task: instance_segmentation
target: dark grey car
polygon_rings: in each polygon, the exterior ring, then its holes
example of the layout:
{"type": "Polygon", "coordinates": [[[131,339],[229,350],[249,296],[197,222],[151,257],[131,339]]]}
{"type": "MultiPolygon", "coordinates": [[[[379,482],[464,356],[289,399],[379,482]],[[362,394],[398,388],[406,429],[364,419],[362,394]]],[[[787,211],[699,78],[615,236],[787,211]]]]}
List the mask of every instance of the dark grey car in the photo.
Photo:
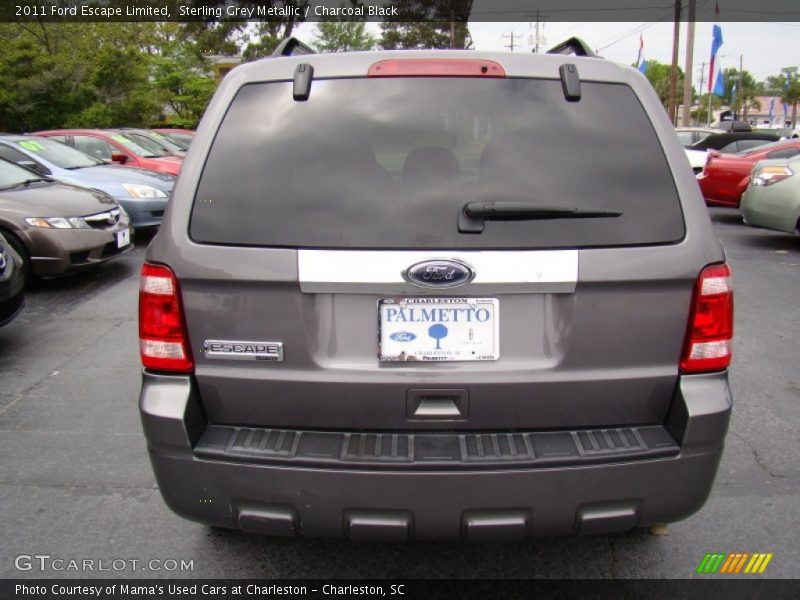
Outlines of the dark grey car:
{"type": "Polygon", "coordinates": [[[277,535],[343,536],[373,540],[440,539],[488,540],[618,531],[685,518],[704,505],[718,467],[731,408],[727,377],[732,335],[732,296],[728,266],[683,151],[652,87],[638,71],[594,57],[434,51],[402,51],[271,58],[236,68],[225,78],[203,118],[160,230],[149,248],[140,290],[140,342],[144,371],[140,408],[153,467],[166,504],[187,518],[215,525],[277,535]]]}

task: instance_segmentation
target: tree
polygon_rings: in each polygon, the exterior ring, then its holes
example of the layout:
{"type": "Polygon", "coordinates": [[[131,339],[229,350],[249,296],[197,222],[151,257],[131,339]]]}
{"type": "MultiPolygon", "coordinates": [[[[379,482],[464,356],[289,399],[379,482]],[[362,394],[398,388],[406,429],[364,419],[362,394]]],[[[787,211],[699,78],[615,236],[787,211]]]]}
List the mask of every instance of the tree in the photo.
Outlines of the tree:
{"type": "Polygon", "coordinates": [[[740,107],[742,111],[741,119],[746,121],[748,109],[752,108],[760,109],[760,105],[755,99],[758,95],[763,95],[763,86],[759,86],[754,77],[746,70],[742,70],[741,77],[741,87],[739,84],[739,71],[735,68],[729,68],[722,71],[725,83],[725,93],[723,96],[723,102],[732,107],[738,112],[740,107]]]}
{"type": "Polygon", "coordinates": [[[152,93],[149,57],[143,48],[143,40],[147,40],[155,25],[151,23],[31,23],[0,24],[0,126],[10,131],[26,131],[63,126],[107,127],[122,125],[148,125],[160,112],[159,97],[152,93]]]}
{"type": "MultiPolygon", "coordinates": [[[[671,65],[653,60],[646,60],[647,67],[645,75],[653,87],[665,108],[668,106],[670,94],[670,87],[671,65]]],[[[678,68],[677,97],[682,97],[683,93],[684,77],[682,69],[678,68]]]]}
{"type": "Polygon", "coordinates": [[[472,7],[472,0],[435,0],[431,1],[415,0],[397,0],[393,5],[398,11],[398,17],[381,23],[382,34],[380,42],[381,47],[385,49],[437,49],[450,48],[467,49],[473,46],[467,23],[472,7]]]}
{"type": "Polygon", "coordinates": [[[200,49],[200,42],[189,40],[179,23],[160,23],[157,32],[157,49],[152,56],[152,80],[159,94],[162,103],[174,113],[169,119],[172,124],[181,127],[195,128],[202,116],[216,88],[217,83],[211,72],[211,66],[207,58],[200,49]]]}
{"type": "Polygon", "coordinates": [[[768,76],[765,86],[767,93],[771,95],[778,96],[782,102],[792,106],[791,126],[793,128],[797,127],[797,105],[800,100],[800,79],[796,78],[797,77],[788,79],[784,74],[778,75],[768,76]]]}
{"type": "MultiPolygon", "coordinates": [[[[703,123],[709,122],[708,116],[709,94],[703,94],[698,99],[698,109],[692,114],[693,118],[696,122],[703,123]]],[[[718,110],[722,107],[722,99],[718,96],[711,94],[711,102],[712,112],[718,110]]]]}
{"type": "Polygon", "coordinates": [[[792,78],[787,86],[785,86],[781,94],[781,100],[792,106],[791,127],[793,128],[797,127],[797,106],[800,101],[800,79],[792,78]]]}
{"type": "Polygon", "coordinates": [[[321,52],[329,52],[371,50],[377,45],[377,37],[367,31],[365,23],[356,21],[322,21],[317,24],[315,33],[314,46],[321,52]]]}

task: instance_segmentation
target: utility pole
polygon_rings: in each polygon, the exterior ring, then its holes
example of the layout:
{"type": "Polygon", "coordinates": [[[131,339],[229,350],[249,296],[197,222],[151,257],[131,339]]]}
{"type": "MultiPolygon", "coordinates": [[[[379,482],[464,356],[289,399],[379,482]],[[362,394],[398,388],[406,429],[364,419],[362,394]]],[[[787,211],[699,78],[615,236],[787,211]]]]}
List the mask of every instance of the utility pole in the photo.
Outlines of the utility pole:
{"type": "Polygon", "coordinates": [[[455,18],[454,11],[451,10],[450,31],[450,48],[453,49],[456,47],[455,40],[455,18]]]}
{"type": "Polygon", "coordinates": [[[692,101],[692,97],[691,74],[693,70],[693,51],[695,32],[696,0],[689,0],[689,10],[687,28],[687,36],[684,79],[683,109],[681,122],[684,127],[690,125],[690,116],[692,101]]]}
{"type": "MultiPolygon", "coordinates": [[[[701,108],[702,106],[702,99],[701,99],[705,81],[705,72],[706,62],[702,62],[700,69],[700,81],[698,91],[698,103],[701,108]]],[[[698,112],[698,123],[699,121],[699,110],[698,112]]]]}
{"type": "Polygon", "coordinates": [[[515,34],[513,30],[507,35],[503,35],[502,37],[511,39],[510,40],[510,44],[504,46],[504,47],[509,48],[511,52],[513,52],[515,47],[514,38],[515,40],[515,34]]]}
{"type": "Polygon", "coordinates": [[[670,91],[668,113],[670,121],[675,125],[676,121],[677,87],[677,75],[679,47],[680,18],[681,12],[681,0],[675,0],[673,38],[673,46],[672,61],[670,81],[670,91]]]}
{"type": "Polygon", "coordinates": [[[736,103],[736,115],[738,120],[742,120],[739,108],[744,106],[743,100],[744,100],[742,85],[743,79],[742,75],[743,61],[743,56],[744,55],[740,54],[737,90],[736,103]]]}
{"type": "Polygon", "coordinates": [[[699,91],[699,95],[702,95],[703,87],[704,89],[705,77],[705,68],[707,63],[702,61],[700,69],[700,81],[698,91],[699,91]]]}

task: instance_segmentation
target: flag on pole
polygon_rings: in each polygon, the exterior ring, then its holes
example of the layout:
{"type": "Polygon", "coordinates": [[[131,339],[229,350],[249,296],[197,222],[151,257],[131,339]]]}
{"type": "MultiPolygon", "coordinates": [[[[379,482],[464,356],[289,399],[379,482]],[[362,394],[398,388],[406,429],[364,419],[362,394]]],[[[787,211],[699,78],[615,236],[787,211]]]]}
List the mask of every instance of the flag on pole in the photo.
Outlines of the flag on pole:
{"type": "MultiPolygon", "coordinates": [[[[725,92],[725,84],[720,70],[720,66],[718,58],[718,53],[720,48],[723,44],[722,32],[720,26],[715,23],[712,32],[713,36],[709,69],[708,92],[719,96],[723,96],[725,92]]],[[[714,15],[718,18],[719,14],[719,6],[717,2],[714,15]]]]}
{"type": "Polygon", "coordinates": [[[643,37],[640,32],[640,41],[638,54],[637,59],[637,68],[642,74],[646,74],[647,67],[644,55],[643,48],[644,43],[643,42],[643,37]]]}

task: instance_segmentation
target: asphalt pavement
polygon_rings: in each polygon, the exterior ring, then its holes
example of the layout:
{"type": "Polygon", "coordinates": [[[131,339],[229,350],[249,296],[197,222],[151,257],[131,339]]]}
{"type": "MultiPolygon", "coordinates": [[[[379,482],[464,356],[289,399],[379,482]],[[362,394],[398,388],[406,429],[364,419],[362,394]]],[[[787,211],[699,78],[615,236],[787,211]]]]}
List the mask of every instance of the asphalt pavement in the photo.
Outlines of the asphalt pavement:
{"type": "Polygon", "coordinates": [[[731,380],[735,406],[724,456],[711,497],[704,508],[689,519],[669,526],[667,536],[640,530],[613,536],[531,540],[526,542],[489,545],[417,542],[400,545],[368,544],[337,540],[277,539],[206,527],[171,514],[162,501],[150,469],[137,409],[140,378],[136,320],[138,273],[148,241],[140,238],[134,251],[116,261],[67,279],[37,282],[27,294],[27,306],[16,320],[0,330],[0,538],[0,577],[127,577],[512,578],[548,577],[608,578],[693,577],[706,552],[766,552],[774,555],[763,577],[797,577],[800,554],[800,442],[800,237],[745,227],[735,210],[711,209],[715,229],[726,248],[735,279],[736,335],[731,380]],[[70,561],[91,561],[92,570],[72,570],[70,561]]]}

